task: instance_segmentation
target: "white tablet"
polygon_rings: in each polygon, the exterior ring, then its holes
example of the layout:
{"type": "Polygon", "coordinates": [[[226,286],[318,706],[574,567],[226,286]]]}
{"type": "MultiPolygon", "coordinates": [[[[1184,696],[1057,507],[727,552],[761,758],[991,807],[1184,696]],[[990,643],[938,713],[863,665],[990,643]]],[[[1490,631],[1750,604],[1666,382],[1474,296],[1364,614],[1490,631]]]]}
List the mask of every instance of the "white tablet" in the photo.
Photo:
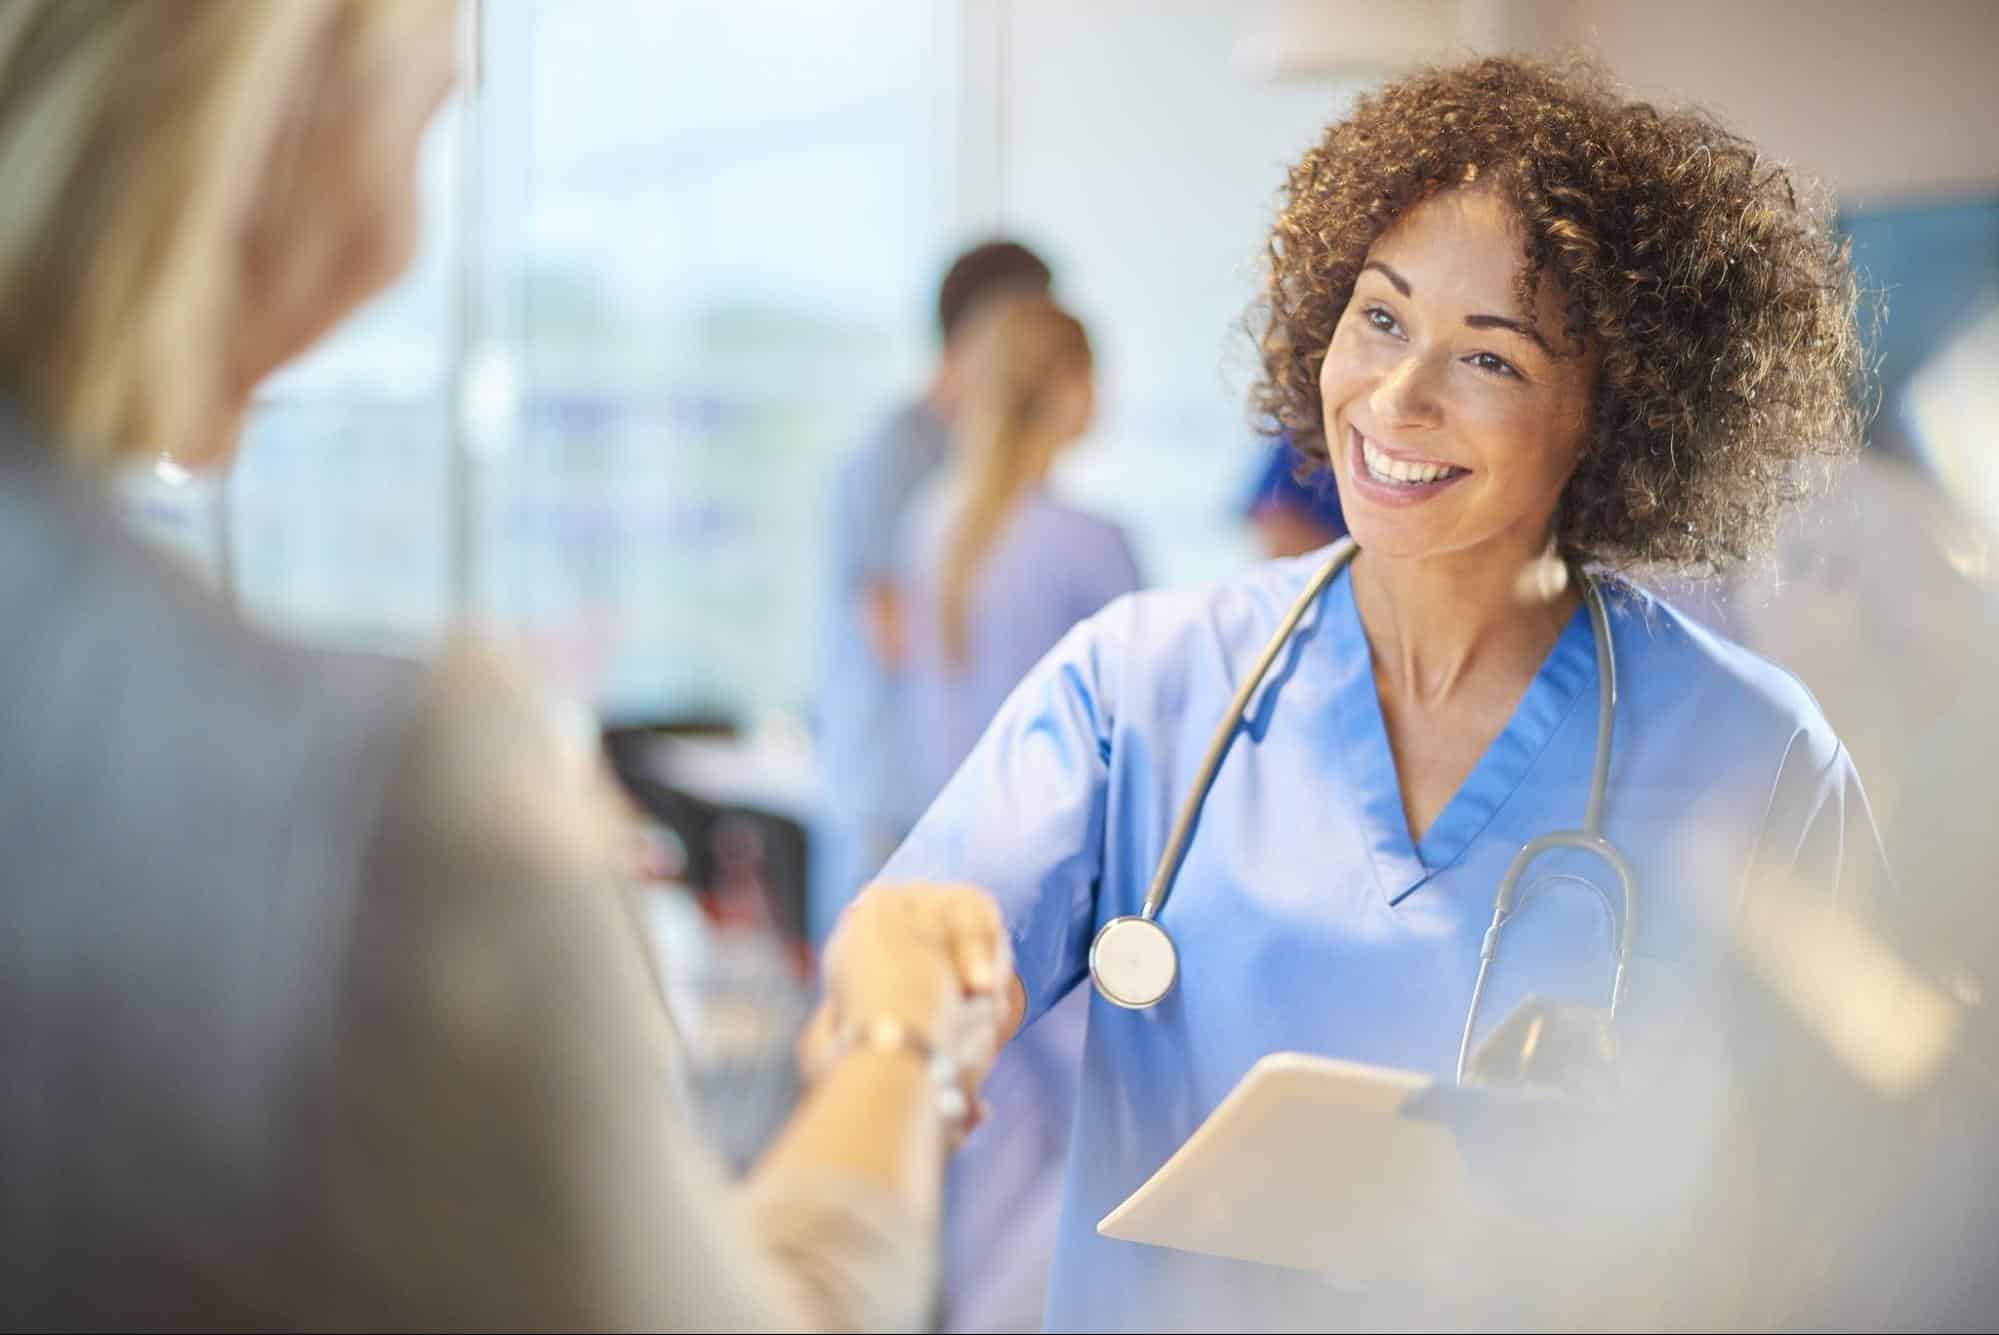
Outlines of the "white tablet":
{"type": "MultiPolygon", "coordinates": [[[[1509,1184],[1466,1162],[1466,1123],[1482,1121],[1491,1093],[1437,1084],[1421,1074],[1282,1052],[1261,1059],[1214,1112],[1154,1175],[1098,1224],[1099,1233],[1109,1238],[1309,1271],[1342,1288],[1459,1283],[1466,1271],[1512,1248],[1490,1245],[1525,1226],[1509,1184]]],[[[1509,1106],[1518,1108],[1517,1096],[1500,1096],[1509,1106]]]]}

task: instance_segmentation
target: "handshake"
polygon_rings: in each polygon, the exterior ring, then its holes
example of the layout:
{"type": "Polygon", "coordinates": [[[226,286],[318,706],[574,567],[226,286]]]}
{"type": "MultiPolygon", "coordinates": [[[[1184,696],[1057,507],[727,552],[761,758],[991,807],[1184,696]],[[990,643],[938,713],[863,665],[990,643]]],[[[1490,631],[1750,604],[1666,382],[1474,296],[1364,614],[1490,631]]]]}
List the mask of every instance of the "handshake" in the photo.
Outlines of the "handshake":
{"type": "Polygon", "coordinates": [[[825,998],[800,1039],[799,1060],[808,1079],[817,1078],[860,1042],[907,1047],[928,1060],[939,1087],[940,1111],[958,1140],[970,1132],[984,1115],[977,1093],[999,1050],[1018,1028],[1025,1008],[1025,995],[1015,973],[1009,939],[998,907],[986,892],[971,886],[916,883],[871,885],[845,910],[828,944],[823,967],[825,998]]]}

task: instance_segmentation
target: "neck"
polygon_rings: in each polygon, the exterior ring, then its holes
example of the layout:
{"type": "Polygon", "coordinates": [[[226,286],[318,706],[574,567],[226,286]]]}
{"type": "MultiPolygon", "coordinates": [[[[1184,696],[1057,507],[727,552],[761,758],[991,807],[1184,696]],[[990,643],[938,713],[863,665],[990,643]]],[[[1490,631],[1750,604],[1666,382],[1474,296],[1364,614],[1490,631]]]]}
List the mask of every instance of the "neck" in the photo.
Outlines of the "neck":
{"type": "Polygon", "coordinates": [[[1485,550],[1443,558],[1395,559],[1363,551],[1351,567],[1356,603],[1371,649],[1379,685],[1414,703],[1428,707],[1448,702],[1472,679],[1492,674],[1532,678],[1581,601],[1581,584],[1554,553],[1552,544],[1530,555],[1497,561],[1485,550]]]}
{"type": "Polygon", "coordinates": [[[1024,491],[1039,486],[1046,482],[1066,441],[1059,433],[1036,432],[1023,442],[1021,446],[1025,461],[1023,469],[1024,491]]]}
{"type": "Polygon", "coordinates": [[[948,360],[938,362],[921,396],[921,400],[931,414],[940,422],[948,426],[954,422],[958,402],[957,383],[948,360]]]}

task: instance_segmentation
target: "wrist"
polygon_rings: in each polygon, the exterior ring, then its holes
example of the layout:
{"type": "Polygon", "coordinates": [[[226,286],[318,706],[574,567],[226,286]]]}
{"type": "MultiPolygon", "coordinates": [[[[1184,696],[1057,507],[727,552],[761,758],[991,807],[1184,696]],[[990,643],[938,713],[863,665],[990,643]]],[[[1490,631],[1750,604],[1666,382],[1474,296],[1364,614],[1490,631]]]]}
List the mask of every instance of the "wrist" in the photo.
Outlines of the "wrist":
{"type": "Polygon", "coordinates": [[[948,1134],[956,1137],[968,1129],[972,1110],[961,1083],[963,1071],[956,1054],[947,1047],[936,1046],[922,1029],[895,1016],[881,1015],[844,1025],[836,1032],[828,1068],[862,1056],[900,1065],[921,1075],[927,1086],[927,1099],[948,1134]]]}
{"type": "Polygon", "coordinates": [[[884,987],[871,989],[841,988],[836,984],[828,990],[838,1022],[835,1032],[842,1037],[861,1037],[865,1031],[895,1026],[910,1041],[932,1049],[948,1046],[949,1002],[941,997],[923,998],[908,990],[884,987]]]}

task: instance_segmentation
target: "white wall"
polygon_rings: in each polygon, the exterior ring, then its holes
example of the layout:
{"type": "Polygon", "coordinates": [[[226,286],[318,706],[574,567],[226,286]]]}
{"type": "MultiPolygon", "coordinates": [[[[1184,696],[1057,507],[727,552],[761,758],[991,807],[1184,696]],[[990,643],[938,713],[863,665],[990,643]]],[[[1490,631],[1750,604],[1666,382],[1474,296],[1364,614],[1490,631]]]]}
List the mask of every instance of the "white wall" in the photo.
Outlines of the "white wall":
{"type": "Polygon", "coordinates": [[[1233,53],[1243,34],[1243,9],[1207,0],[974,0],[966,5],[966,35],[998,33],[1002,44],[980,78],[966,81],[966,126],[987,128],[993,141],[966,156],[959,197],[968,233],[993,225],[1017,231],[1052,259],[1064,297],[1090,326],[1099,357],[1102,407],[1092,441],[1064,467],[1071,489],[1130,523],[1153,581],[1180,582],[1217,574],[1250,551],[1234,511],[1257,457],[1242,398],[1253,368],[1241,317],[1256,291],[1256,264],[1286,166],[1346,107],[1351,90],[1331,80],[1274,84],[1239,69],[1233,53]]]}
{"type": "Polygon", "coordinates": [[[1999,48],[1999,2],[1984,0],[1459,0],[1259,0],[1242,19],[1254,47],[1274,74],[1310,76],[1360,63],[1381,66],[1452,60],[1476,50],[1590,50],[1639,93],[1670,103],[1692,102],[1707,107],[1771,154],[1833,184],[1847,208],[1980,195],[1999,189],[1999,81],[1992,74],[1999,48]]]}
{"type": "Polygon", "coordinates": [[[1884,5],[1877,0],[1683,0],[1673,5],[1606,0],[1583,6],[1585,40],[1640,91],[1706,104],[1769,151],[1833,183],[1846,207],[1988,193],[1999,186],[1999,77],[1999,4],[1989,0],[1912,0],[1884,5]]]}

